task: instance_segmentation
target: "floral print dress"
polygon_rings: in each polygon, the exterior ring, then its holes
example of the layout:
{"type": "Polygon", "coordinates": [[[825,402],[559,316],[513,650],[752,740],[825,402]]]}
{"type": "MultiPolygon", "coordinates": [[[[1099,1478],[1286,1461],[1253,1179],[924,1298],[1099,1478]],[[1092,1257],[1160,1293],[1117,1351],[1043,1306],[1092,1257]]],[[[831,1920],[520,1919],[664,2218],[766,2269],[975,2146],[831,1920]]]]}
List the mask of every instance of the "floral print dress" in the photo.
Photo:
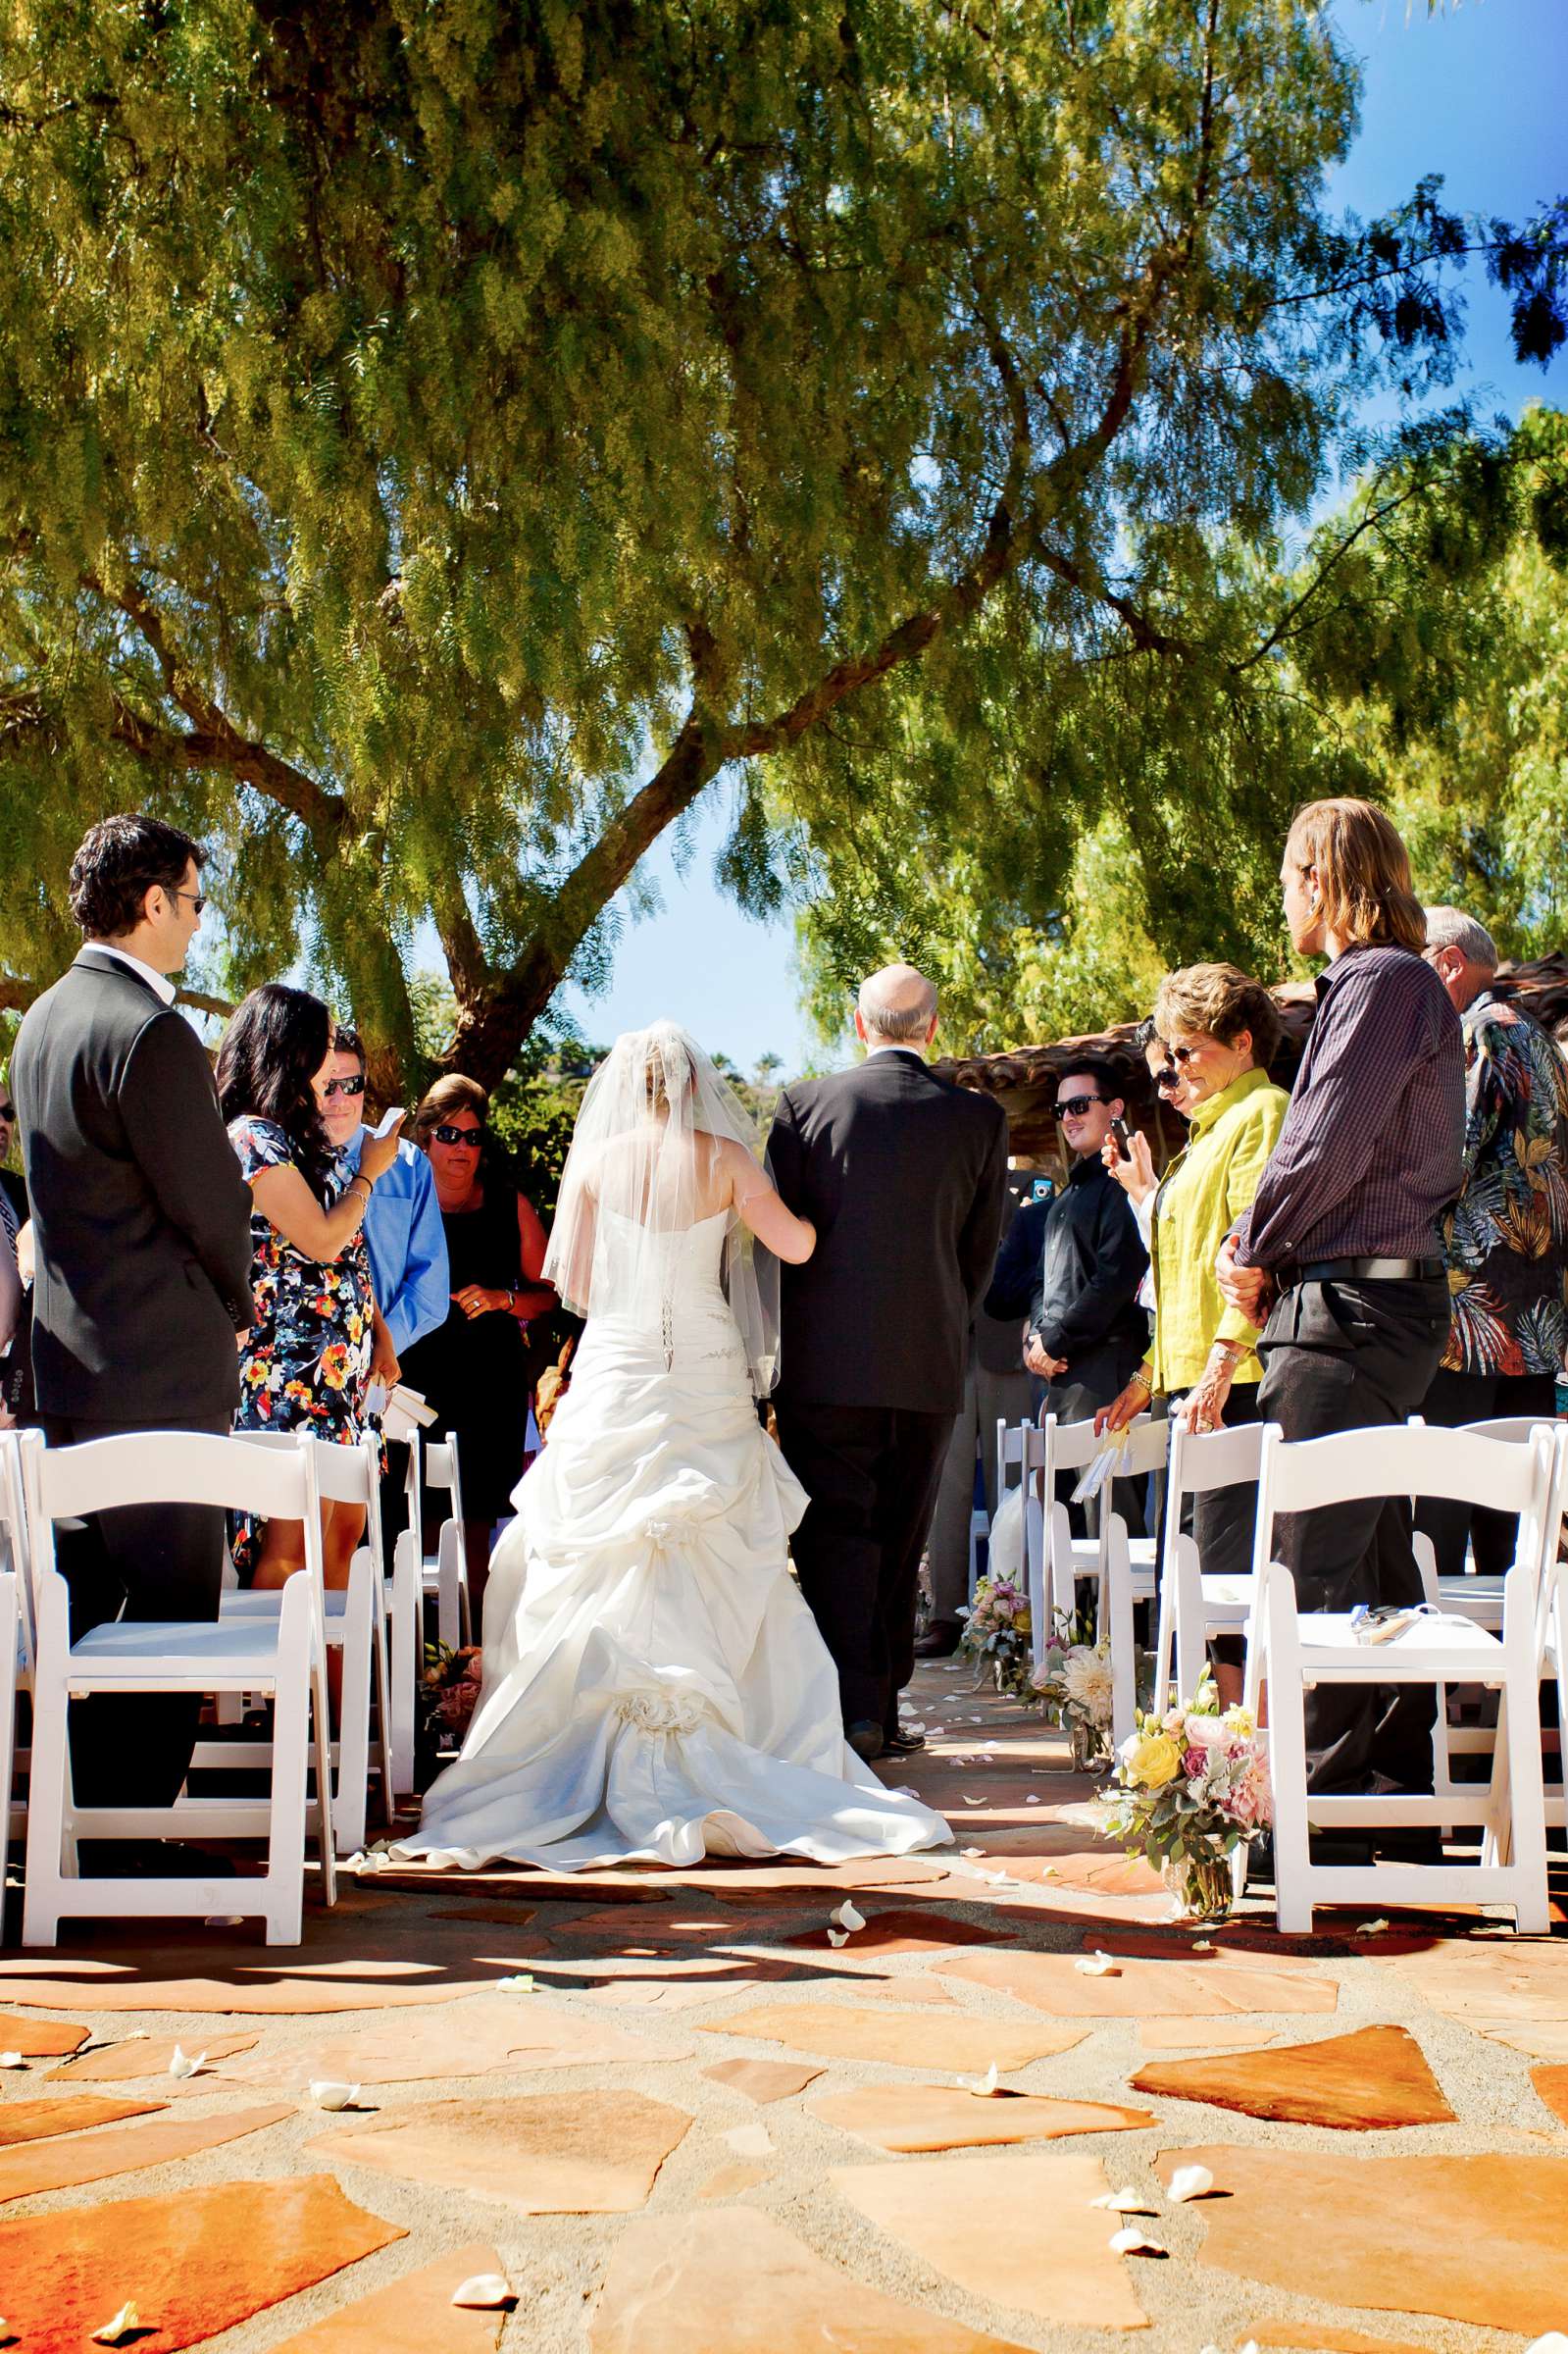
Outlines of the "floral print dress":
{"type": "Polygon", "coordinates": [[[1465,1373],[1506,1376],[1559,1374],[1568,1342],[1568,1066],[1553,1040],[1517,1006],[1484,990],[1462,1014],[1466,1067],[1465,1189],[1443,1224],[1452,1321],[1443,1367],[1465,1373]]]}
{"type": "MultiPolygon", "coordinates": [[[[373,1290],[368,1249],[361,1229],[329,1264],[312,1259],[287,1241],[257,1208],[251,1216],[253,1321],[239,1345],[240,1397],[234,1427],[248,1430],[306,1429],[327,1443],[357,1444],[364,1430],[364,1404],[373,1346],[373,1290]]],[[[281,1126],[262,1117],[244,1114],[228,1125],[230,1140],[248,1184],[267,1168],[294,1162],[293,1147],[281,1126]]],[[[242,1584],[253,1569],[257,1531],[248,1517],[236,1517],[232,1532],[232,1554],[242,1584]]],[[[329,1207],[354,1173],[340,1154],[329,1187],[329,1207]]]]}

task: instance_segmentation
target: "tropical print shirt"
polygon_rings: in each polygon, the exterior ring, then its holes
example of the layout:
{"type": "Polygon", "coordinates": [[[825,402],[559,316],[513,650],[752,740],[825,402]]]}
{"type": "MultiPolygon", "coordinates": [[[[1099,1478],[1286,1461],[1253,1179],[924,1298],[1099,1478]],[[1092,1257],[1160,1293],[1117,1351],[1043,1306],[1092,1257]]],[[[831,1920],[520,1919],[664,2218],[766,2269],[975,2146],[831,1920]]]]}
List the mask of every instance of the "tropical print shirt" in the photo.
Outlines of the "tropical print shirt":
{"type": "Polygon", "coordinates": [[[1568,1343],[1568,1066],[1552,1039],[1523,1011],[1486,990],[1462,1013],[1466,1075],[1465,1187],[1442,1224],[1451,1303],[1451,1325],[1444,1365],[1451,1370],[1493,1375],[1559,1374],[1568,1343]]]}

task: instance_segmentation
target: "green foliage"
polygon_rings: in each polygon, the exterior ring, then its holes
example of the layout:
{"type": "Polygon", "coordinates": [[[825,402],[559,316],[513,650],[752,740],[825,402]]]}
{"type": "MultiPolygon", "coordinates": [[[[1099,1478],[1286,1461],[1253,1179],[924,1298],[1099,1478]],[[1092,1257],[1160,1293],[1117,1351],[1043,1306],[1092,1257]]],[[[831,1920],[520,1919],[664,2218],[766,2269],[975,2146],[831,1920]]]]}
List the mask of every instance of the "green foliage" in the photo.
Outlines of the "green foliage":
{"type": "Polygon", "coordinates": [[[965,842],[993,780],[1027,906],[1074,873],[1080,839],[1142,796],[1131,846],[1161,938],[1205,932],[1174,879],[1184,858],[1225,865],[1235,828],[1259,838],[1300,777],[1290,727],[1242,661],[1258,598],[1210,550],[1269,546],[1317,494],[1353,403],[1374,384],[1442,382],[1457,318],[1447,274],[1464,246],[1484,247],[1542,350],[1557,316],[1558,228],[1455,227],[1430,182],[1388,224],[1331,225],[1321,195],[1355,123],[1355,74],[1319,0],[1049,0],[953,9],[941,0],[588,0],[507,10],[488,0],[189,0],[41,7],[0,4],[0,841],[14,884],[0,914],[14,1001],[53,976],[73,947],[61,885],[74,842],[105,808],[147,801],[217,844],[230,993],[301,960],[361,1024],[381,1085],[421,1071],[413,943],[434,924],[457,1010],[441,1058],[497,1081],[568,971],[602,971],[613,900],[649,845],[726,770],[736,786],[725,880],[754,907],[809,888],[848,828],[878,825],[893,779],[917,833],[965,842]]]}

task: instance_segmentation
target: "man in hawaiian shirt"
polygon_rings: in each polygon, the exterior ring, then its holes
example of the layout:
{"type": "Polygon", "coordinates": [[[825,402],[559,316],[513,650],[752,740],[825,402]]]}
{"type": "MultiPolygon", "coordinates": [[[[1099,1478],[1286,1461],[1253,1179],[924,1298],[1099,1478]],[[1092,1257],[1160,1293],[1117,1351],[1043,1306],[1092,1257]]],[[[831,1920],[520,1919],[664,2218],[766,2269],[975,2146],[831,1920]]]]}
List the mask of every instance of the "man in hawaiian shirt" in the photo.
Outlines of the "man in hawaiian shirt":
{"type": "MultiPolygon", "coordinates": [[[[1422,1409],[1429,1422],[1449,1427],[1500,1416],[1554,1417],[1554,1387],[1568,1344],[1568,1064],[1549,1034],[1494,990],[1498,951],[1484,926],[1455,907],[1428,908],[1426,953],[1461,1017],[1466,1064],[1465,1186],[1442,1225],[1451,1301],[1449,1344],[1422,1409]]],[[[1426,1498],[1419,1504],[1415,1524],[1432,1535],[1442,1574],[1463,1572],[1467,1538],[1479,1572],[1499,1574],[1512,1563],[1516,1524],[1512,1515],[1426,1498]]]]}

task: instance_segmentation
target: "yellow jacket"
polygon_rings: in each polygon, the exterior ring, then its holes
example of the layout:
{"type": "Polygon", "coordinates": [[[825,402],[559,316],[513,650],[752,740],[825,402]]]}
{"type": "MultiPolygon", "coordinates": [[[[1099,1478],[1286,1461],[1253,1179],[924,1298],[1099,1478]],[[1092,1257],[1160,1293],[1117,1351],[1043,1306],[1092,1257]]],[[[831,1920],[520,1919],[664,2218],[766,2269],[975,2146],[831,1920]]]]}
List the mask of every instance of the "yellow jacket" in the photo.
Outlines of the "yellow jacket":
{"type": "Polygon", "coordinates": [[[1214,1263],[1226,1235],[1252,1200],[1284,1122],[1290,1098],[1255,1067],[1195,1107],[1187,1146],[1166,1169],[1156,1201],[1151,1252],[1157,1316],[1149,1353],[1155,1393],[1188,1389],[1200,1378],[1213,1341],[1224,1339],[1245,1344],[1249,1353],[1236,1362],[1234,1383],[1256,1383],[1262,1374],[1253,1347],[1259,1329],[1222,1300],[1214,1263]]]}

